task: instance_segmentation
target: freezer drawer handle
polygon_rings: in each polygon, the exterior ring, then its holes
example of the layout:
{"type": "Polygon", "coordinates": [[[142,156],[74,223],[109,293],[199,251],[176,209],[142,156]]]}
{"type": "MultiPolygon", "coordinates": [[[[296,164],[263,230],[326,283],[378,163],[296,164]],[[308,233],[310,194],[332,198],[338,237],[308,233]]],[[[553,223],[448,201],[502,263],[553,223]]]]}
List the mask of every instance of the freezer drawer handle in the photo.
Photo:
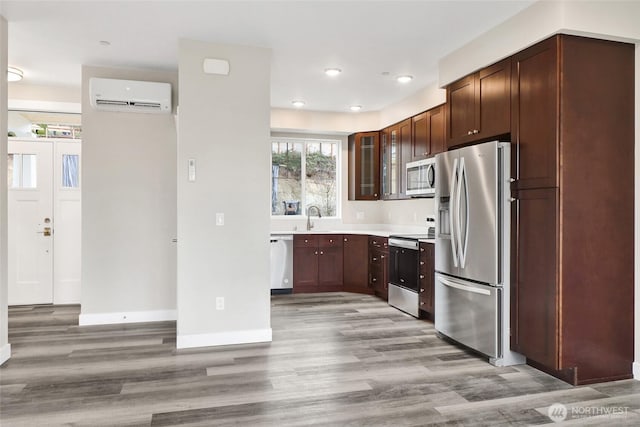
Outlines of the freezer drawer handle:
{"type": "Polygon", "coordinates": [[[491,292],[489,290],[481,289],[460,284],[450,281],[441,276],[438,276],[438,280],[445,285],[465,291],[476,293],[484,295],[491,295],[491,292]]]}

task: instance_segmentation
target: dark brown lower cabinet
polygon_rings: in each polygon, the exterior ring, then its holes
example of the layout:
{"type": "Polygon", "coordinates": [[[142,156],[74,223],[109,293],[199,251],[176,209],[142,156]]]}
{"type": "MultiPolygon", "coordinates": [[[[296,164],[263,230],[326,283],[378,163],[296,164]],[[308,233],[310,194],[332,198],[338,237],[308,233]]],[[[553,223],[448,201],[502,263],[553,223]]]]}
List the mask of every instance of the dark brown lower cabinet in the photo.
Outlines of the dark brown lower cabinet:
{"type": "Polygon", "coordinates": [[[375,295],[385,300],[388,300],[388,258],[389,254],[388,247],[388,239],[383,237],[371,236],[369,238],[369,284],[375,295]]]}
{"type": "Polygon", "coordinates": [[[373,294],[373,289],[369,286],[368,273],[368,235],[358,235],[348,234],[343,236],[343,266],[344,271],[343,278],[344,291],[348,292],[368,294],[373,294]]]}
{"type": "Polygon", "coordinates": [[[299,293],[343,291],[343,246],[342,235],[308,234],[310,235],[294,235],[293,274],[293,293],[299,293]]]}
{"type": "Polygon", "coordinates": [[[516,265],[512,270],[513,280],[518,285],[512,287],[512,324],[511,346],[514,350],[541,364],[552,367],[558,366],[558,318],[559,302],[556,292],[556,284],[558,280],[558,249],[557,245],[558,225],[557,217],[558,189],[527,190],[518,192],[517,209],[516,245],[517,250],[516,265]]]}
{"type": "Polygon", "coordinates": [[[421,242],[419,246],[420,253],[419,256],[419,300],[420,318],[426,318],[434,321],[434,285],[435,287],[434,277],[435,273],[434,268],[434,244],[430,243],[421,242]]]}

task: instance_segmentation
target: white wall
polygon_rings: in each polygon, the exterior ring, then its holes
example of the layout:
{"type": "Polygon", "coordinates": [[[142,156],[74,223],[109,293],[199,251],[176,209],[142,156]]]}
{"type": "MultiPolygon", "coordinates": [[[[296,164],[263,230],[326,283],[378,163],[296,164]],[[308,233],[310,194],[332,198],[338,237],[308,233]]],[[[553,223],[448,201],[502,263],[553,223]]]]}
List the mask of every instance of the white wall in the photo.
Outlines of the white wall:
{"type": "Polygon", "coordinates": [[[443,58],[439,62],[439,83],[442,87],[474,71],[511,55],[558,32],[622,41],[634,42],[640,40],[640,2],[628,1],[559,1],[539,1],[503,23],[491,29],[443,58]]]}
{"type": "Polygon", "coordinates": [[[365,131],[379,128],[380,116],[378,111],[372,112],[343,113],[285,109],[273,108],[271,111],[271,129],[276,131],[312,133],[348,134],[360,131],[365,131]]]}
{"type": "Polygon", "coordinates": [[[635,219],[635,251],[636,255],[635,268],[635,350],[634,377],[640,380],[640,269],[639,265],[640,253],[640,236],[638,230],[640,226],[640,210],[637,205],[640,198],[640,110],[640,37],[640,2],[600,1],[587,2],[579,1],[566,1],[548,2],[542,1],[534,4],[504,23],[493,28],[441,60],[439,64],[440,82],[443,86],[471,72],[498,60],[559,32],[636,43],[636,52],[635,79],[636,83],[635,104],[635,166],[636,170],[635,195],[636,206],[635,219]]]}
{"type": "Polygon", "coordinates": [[[177,348],[265,341],[271,341],[270,314],[269,252],[270,208],[270,49],[233,46],[185,40],[179,42],[179,77],[180,81],[178,159],[178,307],[177,348]],[[229,76],[203,74],[202,66],[204,58],[220,58],[230,60],[229,76]],[[196,182],[188,182],[188,159],[196,159],[196,182]],[[216,226],[216,213],[225,214],[223,226],[216,226]],[[224,297],[224,310],[216,310],[216,300],[224,297]]]}
{"type": "Polygon", "coordinates": [[[634,342],[635,350],[635,360],[633,370],[635,379],[640,379],[640,207],[638,201],[640,201],[640,44],[636,44],[635,57],[635,156],[635,195],[634,199],[635,203],[635,220],[634,224],[635,238],[635,257],[634,261],[635,269],[635,298],[634,302],[635,314],[635,338],[634,342]]]}
{"type": "MultiPolygon", "coordinates": [[[[8,290],[7,261],[7,234],[8,230],[7,223],[7,176],[5,167],[7,156],[7,91],[8,87],[6,79],[3,72],[0,79],[0,161],[3,162],[0,174],[0,364],[4,363],[11,356],[11,349],[8,340],[8,308],[7,304],[8,290]]],[[[4,17],[0,15],[0,70],[6,70],[8,65],[8,24],[4,17]]]]}
{"type": "Polygon", "coordinates": [[[174,99],[177,92],[177,74],[172,72],[156,72],[145,70],[103,68],[84,66],[82,70],[82,122],[83,126],[82,159],[82,288],[80,324],[88,324],[175,319],[176,244],[171,241],[176,235],[176,133],[174,117],[169,114],[126,113],[97,111],[89,104],[89,78],[98,77],[166,82],[172,84],[174,99]]]}

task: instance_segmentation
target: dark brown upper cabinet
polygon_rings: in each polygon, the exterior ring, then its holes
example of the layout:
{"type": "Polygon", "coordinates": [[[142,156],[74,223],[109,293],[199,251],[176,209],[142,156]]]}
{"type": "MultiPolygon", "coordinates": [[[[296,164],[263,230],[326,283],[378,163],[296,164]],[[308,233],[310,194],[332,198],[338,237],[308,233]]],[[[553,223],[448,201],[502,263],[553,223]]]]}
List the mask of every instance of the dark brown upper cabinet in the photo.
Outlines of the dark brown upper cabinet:
{"type": "Polygon", "coordinates": [[[348,200],[378,200],[380,192],[380,151],[379,132],[363,132],[350,135],[348,139],[348,179],[349,183],[348,190],[348,200]]]}
{"type": "Polygon", "coordinates": [[[487,140],[491,138],[510,134],[511,128],[511,57],[497,63],[459,80],[447,86],[446,123],[447,146],[450,148],[460,145],[487,140]]]}
{"type": "Polygon", "coordinates": [[[444,105],[442,105],[412,117],[412,133],[411,156],[411,161],[420,160],[429,157],[441,152],[446,151],[445,142],[445,117],[444,105]]]}

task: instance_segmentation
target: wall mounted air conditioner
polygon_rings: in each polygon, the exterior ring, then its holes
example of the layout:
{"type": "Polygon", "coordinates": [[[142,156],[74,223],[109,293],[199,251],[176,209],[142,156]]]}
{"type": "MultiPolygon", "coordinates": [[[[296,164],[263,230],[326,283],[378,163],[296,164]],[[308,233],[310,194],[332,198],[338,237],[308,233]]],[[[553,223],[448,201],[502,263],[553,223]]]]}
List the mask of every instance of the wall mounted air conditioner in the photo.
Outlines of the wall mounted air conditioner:
{"type": "Polygon", "coordinates": [[[171,113],[171,85],[167,83],[99,78],[90,78],[89,86],[90,92],[90,100],[91,106],[97,110],[127,112],[158,113],[171,113]]]}

